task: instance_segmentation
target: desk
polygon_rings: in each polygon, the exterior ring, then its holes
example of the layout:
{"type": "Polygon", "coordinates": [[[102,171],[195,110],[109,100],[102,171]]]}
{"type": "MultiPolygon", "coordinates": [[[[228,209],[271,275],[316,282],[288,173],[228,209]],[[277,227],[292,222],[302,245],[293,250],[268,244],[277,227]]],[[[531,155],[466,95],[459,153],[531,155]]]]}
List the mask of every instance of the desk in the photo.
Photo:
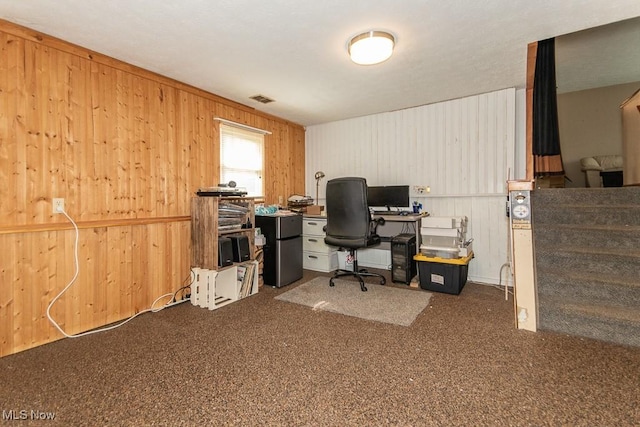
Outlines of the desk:
{"type": "Polygon", "coordinates": [[[373,215],[374,218],[382,218],[386,221],[384,225],[379,225],[377,229],[377,233],[381,238],[382,242],[380,245],[358,250],[358,262],[361,267],[366,267],[383,269],[388,270],[392,268],[391,245],[391,238],[400,234],[411,233],[415,233],[416,237],[416,249],[419,248],[421,240],[420,229],[420,223],[422,218],[429,215],[426,213],[422,214],[396,215],[385,215],[377,213],[373,215]]]}
{"type": "Polygon", "coordinates": [[[399,234],[414,232],[416,235],[416,248],[419,248],[421,243],[420,224],[421,219],[429,215],[426,213],[411,213],[408,215],[388,215],[378,214],[374,215],[374,218],[382,218],[386,221],[384,225],[379,225],[377,230],[379,236],[385,240],[391,240],[386,238],[390,238],[399,234]]]}

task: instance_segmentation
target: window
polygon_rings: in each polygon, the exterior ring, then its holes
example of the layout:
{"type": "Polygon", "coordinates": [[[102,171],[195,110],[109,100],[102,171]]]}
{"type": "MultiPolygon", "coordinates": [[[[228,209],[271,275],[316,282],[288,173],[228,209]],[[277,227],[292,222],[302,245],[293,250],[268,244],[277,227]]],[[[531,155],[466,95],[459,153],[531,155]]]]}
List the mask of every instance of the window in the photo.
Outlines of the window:
{"type": "Polygon", "coordinates": [[[248,196],[257,197],[263,196],[263,169],[264,147],[264,133],[243,129],[221,123],[220,128],[221,149],[220,182],[224,184],[234,180],[238,186],[246,189],[248,196]]]}

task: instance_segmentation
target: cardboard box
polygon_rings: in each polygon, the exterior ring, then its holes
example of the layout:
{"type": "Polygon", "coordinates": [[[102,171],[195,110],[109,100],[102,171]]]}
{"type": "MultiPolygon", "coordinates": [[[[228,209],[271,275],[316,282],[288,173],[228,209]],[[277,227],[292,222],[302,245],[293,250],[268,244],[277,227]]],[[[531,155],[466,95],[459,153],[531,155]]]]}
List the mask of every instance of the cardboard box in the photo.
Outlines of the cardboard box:
{"type": "Polygon", "coordinates": [[[306,208],[306,213],[310,215],[321,215],[324,210],[324,206],[315,205],[311,205],[306,208]]]}
{"type": "Polygon", "coordinates": [[[535,181],[536,188],[565,188],[565,179],[564,175],[553,175],[551,176],[537,177],[535,181]]]}

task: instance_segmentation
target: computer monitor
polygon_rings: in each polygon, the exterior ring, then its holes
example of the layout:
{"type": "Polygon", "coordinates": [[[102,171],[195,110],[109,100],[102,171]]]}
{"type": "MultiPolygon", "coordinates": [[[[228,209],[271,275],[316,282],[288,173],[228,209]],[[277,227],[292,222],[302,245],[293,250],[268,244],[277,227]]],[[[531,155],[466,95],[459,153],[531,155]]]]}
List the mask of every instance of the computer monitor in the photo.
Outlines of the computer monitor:
{"type": "Polygon", "coordinates": [[[410,198],[409,185],[392,185],[390,186],[368,186],[368,195],[367,199],[369,207],[374,210],[378,210],[405,207],[410,207],[410,198]]]}

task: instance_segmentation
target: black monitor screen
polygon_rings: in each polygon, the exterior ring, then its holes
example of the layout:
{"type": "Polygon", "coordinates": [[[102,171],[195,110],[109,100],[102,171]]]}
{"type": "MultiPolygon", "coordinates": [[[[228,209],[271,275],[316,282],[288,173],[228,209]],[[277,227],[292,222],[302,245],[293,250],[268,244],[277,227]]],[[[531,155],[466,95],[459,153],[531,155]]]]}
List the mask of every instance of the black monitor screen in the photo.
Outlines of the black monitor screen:
{"type": "Polygon", "coordinates": [[[368,186],[368,197],[367,199],[369,207],[373,208],[376,207],[384,207],[388,208],[399,207],[410,207],[409,185],[394,185],[392,186],[368,186]]]}

